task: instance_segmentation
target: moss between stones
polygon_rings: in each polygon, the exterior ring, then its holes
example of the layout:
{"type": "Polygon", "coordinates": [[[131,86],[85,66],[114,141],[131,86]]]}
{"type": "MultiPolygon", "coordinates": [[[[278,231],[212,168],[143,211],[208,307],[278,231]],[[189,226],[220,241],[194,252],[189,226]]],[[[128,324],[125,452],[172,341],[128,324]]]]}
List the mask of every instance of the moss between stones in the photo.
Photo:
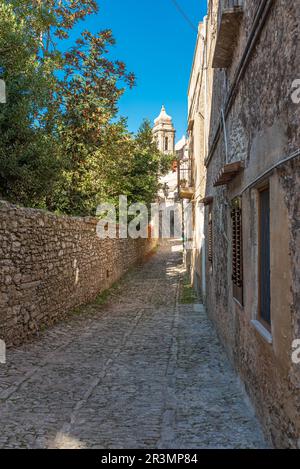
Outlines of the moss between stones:
{"type": "Polygon", "coordinates": [[[183,304],[192,304],[198,301],[197,296],[190,281],[188,274],[185,274],[183,278],[181,283],[180,298],[180,303],[183,304]]]}
{"type": "Polygon", "coordinates": [[[119,282],[115,282],[111,287],[105,290],[99,294],[97,296],[93,302],[93,304],[100,305],[100,306],[103,305],[107,304],[111,296],[114,291],[118,290],[119,287],[122,280],[121,278],[119,282]]]}

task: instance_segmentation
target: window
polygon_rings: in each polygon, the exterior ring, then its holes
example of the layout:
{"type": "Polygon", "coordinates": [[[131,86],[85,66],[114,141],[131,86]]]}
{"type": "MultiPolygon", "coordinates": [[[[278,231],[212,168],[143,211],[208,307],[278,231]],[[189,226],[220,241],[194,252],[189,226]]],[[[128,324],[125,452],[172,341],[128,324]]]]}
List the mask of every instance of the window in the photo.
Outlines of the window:
{"type": "Polygon", "coordinates": [[[270,281],[270,194],[269,187],[266,187],[259,191],[259,251],[258,249],[259,257],[259,319],[270,331],[271,325],[271,314],[270,281]]]}
{"type": "Polygon", "coordinates": [[[234,298],[239,301],[240,304],[243,305],[243,254],[242,231],[242,209],[241,198],[237,197],[232,202],[232,209],[231,213],[232,223],[232,271],[233,293],[234,298]]]}
{"type": "Polygon", "coordinates": [[[209,208],[208,223],[208,260],[212,265],[213,261],[213,234],[212,215],[212,208],[210,204],[209,208]]]}
{"type": "Polygon", "coordinates": [[[166,137],[165,140],[165,151],[169,150],[168,149],[168,137],[166,137]]]}

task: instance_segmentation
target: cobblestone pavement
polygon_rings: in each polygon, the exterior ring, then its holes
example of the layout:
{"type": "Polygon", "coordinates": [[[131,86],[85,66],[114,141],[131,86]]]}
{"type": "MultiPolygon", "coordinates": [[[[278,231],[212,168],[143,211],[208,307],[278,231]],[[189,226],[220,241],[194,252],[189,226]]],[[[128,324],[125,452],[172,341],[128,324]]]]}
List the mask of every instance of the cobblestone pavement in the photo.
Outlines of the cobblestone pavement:
{"type": "Polygon", "coordinates": [[[198,448],[260,448],[265,446],[261,430],[250,406],[244,398],[243,393],[211,326],[204,312],[197,312],[193,305],[178,305],[179,283],[183,273],[179,245],[174,242],[165,245],[146,263],[130,271],[112,292],[106,305],[93,304],[86,307],[78,314],[74,313],[68,322],[62,323],[43,333],[38,340],[18,348],[8,350],[7,365],[0,365],[0,448],[175,448],[181,449],[198,448]]]}

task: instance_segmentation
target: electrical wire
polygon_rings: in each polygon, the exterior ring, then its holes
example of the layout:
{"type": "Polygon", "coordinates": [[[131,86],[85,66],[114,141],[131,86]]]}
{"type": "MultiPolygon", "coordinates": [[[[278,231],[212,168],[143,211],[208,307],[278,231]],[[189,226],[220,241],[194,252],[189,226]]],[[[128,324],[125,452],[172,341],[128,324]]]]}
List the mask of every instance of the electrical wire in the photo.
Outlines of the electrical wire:
{"type": "Polygon", "coordinates": [[[198,30],[195,26],[191,20],[182,8],[177,1],[178,0],[171,0],[175,7],[181,15],[190,26],[192,29],[198,33],[198,30]]]}

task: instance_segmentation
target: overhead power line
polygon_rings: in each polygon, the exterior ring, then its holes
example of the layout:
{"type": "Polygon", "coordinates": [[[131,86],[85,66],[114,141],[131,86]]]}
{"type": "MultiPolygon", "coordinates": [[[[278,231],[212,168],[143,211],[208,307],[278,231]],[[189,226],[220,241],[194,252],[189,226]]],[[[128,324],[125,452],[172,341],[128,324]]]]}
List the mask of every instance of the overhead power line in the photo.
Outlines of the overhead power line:
{"type": "Polygon", "coordinates": [[[174,5],[178,11],[181,15],[194,31],[198,32],[198,30],[194,24],[182,8],[177,1],[178,0],[171,0],[174,5]]]}

